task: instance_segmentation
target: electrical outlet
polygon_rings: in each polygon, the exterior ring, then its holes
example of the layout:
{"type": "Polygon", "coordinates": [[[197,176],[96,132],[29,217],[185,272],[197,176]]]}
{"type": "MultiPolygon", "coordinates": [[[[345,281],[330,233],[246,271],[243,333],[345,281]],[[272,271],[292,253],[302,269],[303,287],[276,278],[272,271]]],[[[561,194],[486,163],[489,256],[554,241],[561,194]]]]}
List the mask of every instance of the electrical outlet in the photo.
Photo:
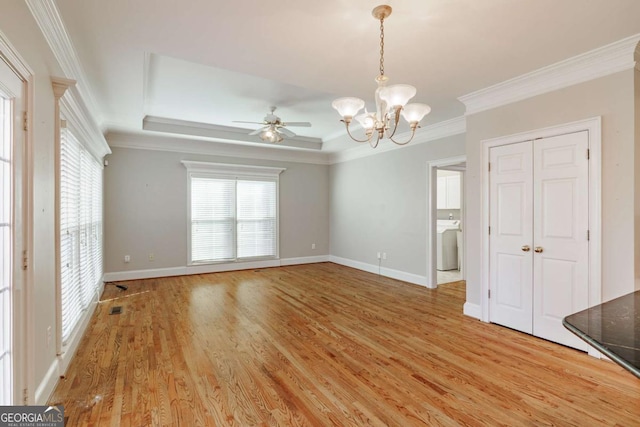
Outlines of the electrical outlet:
{"type": "Polygon", "coordinates": [[[387,255],[386,252],[383,252],[382,257],[383,260],[386,260],[387,259],[387,255]]]}
{"type": "Polygon", "coordinates": [[[155,258],[155,257],[153,252],[151,252],[150,254],[149,252],[148,258],[150,262],[153,262],[155,258]]]}
{"type": "Polygon", "coordinates": [[[311,249],[314,250],[316,249],[316,244],[314,243],[311,244],[311,249]]]}
{"type": "Polygon", "coordinates": [[[124,257],[124,261],[125,263],[129,263],[131,259],[130,256],[131,255],[125,255],[124,257]]]}
{"type": "Polygon", "coordinates": [[[46,346],[49,349],[52,343],[52,327],[50,326],[47,327],[46,346]]]}
{"type": "Polygon", "coordinates": [[[377,259],[380,260],[381,258],[381,252],[377,252],[377,259]]]}

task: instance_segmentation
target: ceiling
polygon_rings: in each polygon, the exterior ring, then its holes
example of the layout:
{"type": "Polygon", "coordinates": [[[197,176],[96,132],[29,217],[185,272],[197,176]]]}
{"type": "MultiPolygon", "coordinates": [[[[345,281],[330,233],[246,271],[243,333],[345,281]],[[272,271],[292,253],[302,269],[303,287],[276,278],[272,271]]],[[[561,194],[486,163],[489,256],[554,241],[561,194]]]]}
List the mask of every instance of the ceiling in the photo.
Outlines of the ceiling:
{"type": "MultiPolygon", "coordinates": [[[[255,129],[259,126],[235,124],[234,120],[261,121],[273,104],[279,108],[276,112],[285,122],[310,121],[313,127],[291,129],[303,137],[325,141],[322,151],[335,151],[356,146],[355,142],[334,143],[344,139],[344,126],[330,104],[335,97],[356,96],[366,100],[370,110],[374,110],[373,99],[379,56],[379,24],[370,13],[381,1],[236,0],[227,2],[207,0],[121,0],[95,1],[57,0],[57,5],[100,109],[100,124],[108,131],[143,134],[143,118],[153,116],[217,126],[255,129]]],[[[635,34],[640,33],[640,0],[387,0],[394,12],[385,22],[385,70],[392,82],[416,85],[418,92],[413,101],[428,103],[433,112],[421,123],[425,126],[464,115],[464,108],[458,97],[635,34]]]]}

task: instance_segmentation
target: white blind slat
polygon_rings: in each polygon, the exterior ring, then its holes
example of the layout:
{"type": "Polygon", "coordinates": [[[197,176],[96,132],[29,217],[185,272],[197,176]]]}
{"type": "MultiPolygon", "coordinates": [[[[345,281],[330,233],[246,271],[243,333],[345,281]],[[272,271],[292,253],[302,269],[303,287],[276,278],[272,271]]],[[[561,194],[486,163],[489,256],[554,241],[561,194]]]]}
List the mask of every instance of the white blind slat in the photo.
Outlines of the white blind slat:
{"type": "Polygon", "coordinates": [[[102,275],[102,168],[77,139],[68,129],[64,129],[61,136],[60,159],[60,239],[62,304],[62,337],[65,344],[75,327],[96,294],[102,275]]]}

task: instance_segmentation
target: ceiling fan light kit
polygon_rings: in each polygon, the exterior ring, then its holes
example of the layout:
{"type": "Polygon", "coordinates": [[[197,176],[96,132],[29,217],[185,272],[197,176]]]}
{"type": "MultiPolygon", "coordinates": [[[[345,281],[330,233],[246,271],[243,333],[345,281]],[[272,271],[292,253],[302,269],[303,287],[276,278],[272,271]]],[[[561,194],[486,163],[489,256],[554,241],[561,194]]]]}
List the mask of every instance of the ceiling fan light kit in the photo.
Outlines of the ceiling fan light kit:
{"type": "Polygon", "coordinates": [[[261,131],[259,135],[261,139],[262,140],[266,142],[275,143],[282,142],[283,138],[278,132],[275,127],[276,126],[269,126],[261,131]]]}
{"type": "Polygon", "coordinates": [[[311,123],[307,122],[283,122],[279,117],[274,114],[276,107],[272,106],[269,113],[264,117],[263,122],[234,121],[234,123],[247,123],[264,125],[263,127],[249,133],[249,136],[258,135],[262,141],[272,143],[277,143],[282,142],[285,136],[291,138],[296,137],[295,133],[286,128],[287,126],[298,127],[311,127],[311,123]]]}
{"type": "Polygon", "coordinates": [[[413,138],[420,122],[432,109],[427,105],[420,103],[407,104],[410,99],[414,97],[417,91],[415,87],[405,84],[399,84],[387,86],[388,77],[384,75],[384,20],[393,12],[389,5],[380,5],[373,9],[372,14],[374,18],[380,21],[380,73],[375,80],[378,85],[375,95],[376,112],[368,112],[365,107],[364,113],[357,115],[365,106],[365,102],[361,99],[353,97],[346,97],[337,99],[332,102],[332,107],[337,110],[345,124],[348,135],[356,142],[368,142],[373,148],[377,147],[380,140],[386,137],[396,144],[404,145],[410,142],[413,138]],[[411,132],[408,141],[397,141],[394,137],[401,116],[408,122],[411,132]],[[354,117],[365,131],[366,139],[358,139],[351,134],[350,125],[354,117]]]}

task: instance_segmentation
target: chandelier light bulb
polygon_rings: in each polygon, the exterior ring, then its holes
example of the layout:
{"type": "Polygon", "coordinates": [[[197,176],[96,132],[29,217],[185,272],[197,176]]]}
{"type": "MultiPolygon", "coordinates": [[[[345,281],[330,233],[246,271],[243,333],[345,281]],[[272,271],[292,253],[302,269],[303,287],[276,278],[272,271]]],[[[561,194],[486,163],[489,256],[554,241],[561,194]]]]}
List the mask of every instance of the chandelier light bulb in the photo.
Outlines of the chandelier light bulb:
{"type": "Polygon", "coordinates": [[[372,114],[365,112],[365,113],[355,116],[355,118],[365,130],[370,130],[374,128],[375,124],[375,118],[372,114]]]}

